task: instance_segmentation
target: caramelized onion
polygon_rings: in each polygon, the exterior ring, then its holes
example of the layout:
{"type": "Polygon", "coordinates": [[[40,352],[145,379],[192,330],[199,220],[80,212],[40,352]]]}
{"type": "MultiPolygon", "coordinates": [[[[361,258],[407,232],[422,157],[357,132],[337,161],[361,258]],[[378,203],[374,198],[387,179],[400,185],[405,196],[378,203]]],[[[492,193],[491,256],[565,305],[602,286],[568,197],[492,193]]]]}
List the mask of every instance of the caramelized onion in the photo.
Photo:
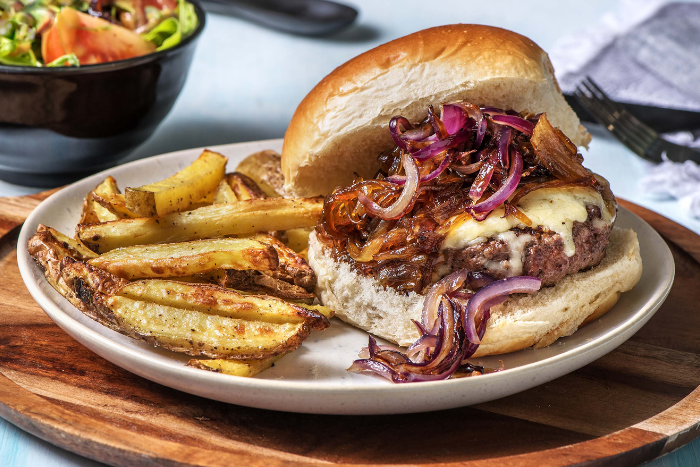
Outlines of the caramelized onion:
{"type": "Polygon", "coordinates": [[[502,128],[497,137],[498,145],[498,159],[502,167],[506,168],[510,167],[509,166],[508,148],[511,142],[511,136],[512,132],[510,128],[502,128]]]}
{"type": "Polygon", "coordinates": [[[456,133],[420,149],[412,154],[417,161],[425,161],[447,150],[452,148],[465,141],[470,137],[470,130],[466,129],[462,129],[456,133]]]}
{"type": "Polygon", "coordinates": [[[547,119],[546,114],[542,114],[539,119],[537,124],[534,129],[531,140],[530,140],[538,160],[545,167],[558,179],[570,181],[592,176],[590,171],[582,166],[576,159],[576,147],[561,132],[557,132],[547,119]]]}
{"type": "MultiPolygon", "coordinates": [[[[432,171],[426,175],[420,178],[420,183],[426,182],[432,180],[440,175],[449,165],[452,158],[448,153],[441,163],[432,171]]],[[[406,176],[398,175],[393,175],[385,178],[384,180],[400,185],[406,184],[406,176]]]]}
{"type": "Polygon", "coordinates": [[[418,168],[414,159],[407,153],[403,153],[402,158],[403,165],[406,175],[406,180],[401,194],[393,204],[385,208],[373,201],[362,191],[358,195],[358,199],[364,206],[368,213],[375,217],[383,219],[396,219],[401,217],[408,212],[413,202],[419,183],[419,175],[418,168]]]}
{"type": "Polygon", "coordinates": [[[483,195],[491,180],[495,167],[496,161],[492,154],[484,160],[479,172],[470,189],[469,196],[473,201],[479,200],[483,195]]]}
{"type": "Polygon", "coordinates": [[[463,166],[456,166],[452,167],[452,169],[462,174],[468,175],[469,174],[475,173],[479,171],[483,164],[483,160],[475,163],[463,166]]]}
{"type": "Polygon", "coordinates": [[[523,163],[522,156],[516,148],[511,148],[512,161],[508,177],[502,186],[490,197],[486,200],[470,207],[468,211],[476,213],[486,213],[491,211],[505,202],[513,193],[516,189],[521,178],[523,163]]]}
{"type": "Polygon", "coordinates": [[[389,130],[394,144],[402,149],[407,150],[407,146],[405,142],[400,138],[401,134],[399,129],[399,125],[401,125],[407,130],[412,130],[413,128],[409,121],[405,118],[401,116],[395,116],[390,120],[389,125],[389,130]]]}
{"type": "Polygon", "coordinates": [[[533,123],[518,116],[510,115],[490,115],[490,119],[495,123],[508,126],[513,128],[529,136],[533,134],[534,127],[533,123]]]}

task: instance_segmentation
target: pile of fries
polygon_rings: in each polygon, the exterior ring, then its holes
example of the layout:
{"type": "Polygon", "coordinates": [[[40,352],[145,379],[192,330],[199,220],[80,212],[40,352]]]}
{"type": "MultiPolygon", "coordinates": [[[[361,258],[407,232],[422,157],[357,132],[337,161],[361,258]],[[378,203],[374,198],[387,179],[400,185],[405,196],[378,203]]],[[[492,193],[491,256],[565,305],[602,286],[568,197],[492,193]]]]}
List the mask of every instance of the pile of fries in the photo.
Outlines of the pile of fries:
{"type": "Polygon", "coordinates": [[[241,376],[253,376],[270,367],[277,359],[298,347],[311,331],[326,329],[333,311],[314,304],[315,274],[305,261],[309,233],[321,215],[324,200],[318,198],[286,199],[279,196],[282,179],[278,154],[269,151],[253,154],[243,161],[235,173],[225,174],[227,157],[205,150],[191,165],[165,180],[139,187],[127,187],[122,195],[113,177],[108,177],[86,196],[74,239],[42,224],[28,243],[28,251],[43,269],[50,284],[86,315],[113,330],[169,350],[200,357],[189,361],[189,366],[241,376]]]}

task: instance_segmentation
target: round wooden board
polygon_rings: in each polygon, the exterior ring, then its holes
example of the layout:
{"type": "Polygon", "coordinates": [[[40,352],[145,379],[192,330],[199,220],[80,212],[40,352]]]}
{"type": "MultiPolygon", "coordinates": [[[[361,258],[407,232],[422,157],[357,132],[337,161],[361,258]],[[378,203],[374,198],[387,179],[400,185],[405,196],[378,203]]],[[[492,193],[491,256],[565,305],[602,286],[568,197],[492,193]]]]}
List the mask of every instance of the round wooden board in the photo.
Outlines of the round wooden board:
{"type": "Polygon", "coordinates": [[[45,194],[30,197],[0,199],[0,321],[0,416],[47,441],[87,457],[113,465],[232,466],[296,466],[330,463],[345,465],[393,465],[402,464],[480,466],[636,465],[679,447],[697,437],[700,420],[700,341],[697,337],[700,317],[696,310],[700,295],[700,236],[665,218],[631,203],[621,203],[645,219],[666,238],[675,256],[677,276],[667,301],[646,326],[622,346],[588,366],[549,383],[494,402],[453,410],[421,414],[386,416],[333,416],[280,413],[225,404],[178,392],[133,375],[91,353],[60,330],[32,300],[21,281],[16,262],[17,226],[45,194]]]}

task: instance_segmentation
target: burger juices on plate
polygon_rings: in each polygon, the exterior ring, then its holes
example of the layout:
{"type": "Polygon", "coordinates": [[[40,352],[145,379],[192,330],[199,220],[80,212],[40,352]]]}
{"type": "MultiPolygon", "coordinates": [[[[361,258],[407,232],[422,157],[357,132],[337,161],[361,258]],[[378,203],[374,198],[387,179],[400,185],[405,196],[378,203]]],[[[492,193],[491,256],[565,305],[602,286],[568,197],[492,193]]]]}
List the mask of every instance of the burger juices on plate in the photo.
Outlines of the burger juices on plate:
{"type": "Polygon", "coordinates": [[[504,29],[474,25],[452,25],[425,30],[379,46],[345,63],[320,82],[299,105],[285,137],[282,158],[287,193],[299,196],[327,195],[323,216],[309,240],[309,263],[318,276],[318,297],[345,321],[409,349],[379,346],[373,338],[350,370],[375,372],[395,382],[436,380],[481,369],[467,363],[466,358],[546,346],[611,310],[620,295],[638,283],[642,269],[636,233],[613,228],[618,206],[605,180],[586,169],[576,148],[591,140],[560,92],[547,54],[529,39],[504,29]]]}

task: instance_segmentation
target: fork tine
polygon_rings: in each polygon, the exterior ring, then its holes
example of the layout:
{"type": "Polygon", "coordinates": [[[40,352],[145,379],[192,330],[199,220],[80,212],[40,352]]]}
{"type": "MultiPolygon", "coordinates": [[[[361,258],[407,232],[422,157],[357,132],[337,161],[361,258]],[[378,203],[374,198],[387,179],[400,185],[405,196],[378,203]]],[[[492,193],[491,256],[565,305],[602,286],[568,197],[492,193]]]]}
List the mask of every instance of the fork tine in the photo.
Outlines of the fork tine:
{"type": "Polygon", "coordinates": [[[626,146],[638,155],[643,156],[645,152],[646,147],[637,140],[634,135],[630,134],[626,128],[618,126],[615,117],[606,110],[602,105],[595,97],[590,97],[579,88],[576,90],[575,95],[586,109],[590,111],[597,120],[606,127],[606,129],[616,137],[626,146]]]}
{"type": "MultiPolygon", "coordinates": [[[[618,125],[626,128],[630,134],[633,134],[647,144],[651,144],[655,138],[655,136],[648,133],[638,127],[625,116],[630,114],[628,114],[623,107],[613,102],[603,94],[602,97],[594,90],[600,88],[593,88],[586,82],[582,82],[583,85],[591,95],[592,99],[596,100],[611,116],[618,125]]],[[[641,122],[638,123],[642,126],[641,122]]]]}
{"type": "Polygon", "coordinates": [[[582,83],[591,93],[594,97],[598,98],[605,107],[609,109],[614,116],[624,125],[629,129],[645,140],[649,143],[658,138],[658,134],[652,129],[637,119],[634,115],[630,114],[624,106],[611,100],[602,90],[590,77],[586,77],[582,83]]]}

